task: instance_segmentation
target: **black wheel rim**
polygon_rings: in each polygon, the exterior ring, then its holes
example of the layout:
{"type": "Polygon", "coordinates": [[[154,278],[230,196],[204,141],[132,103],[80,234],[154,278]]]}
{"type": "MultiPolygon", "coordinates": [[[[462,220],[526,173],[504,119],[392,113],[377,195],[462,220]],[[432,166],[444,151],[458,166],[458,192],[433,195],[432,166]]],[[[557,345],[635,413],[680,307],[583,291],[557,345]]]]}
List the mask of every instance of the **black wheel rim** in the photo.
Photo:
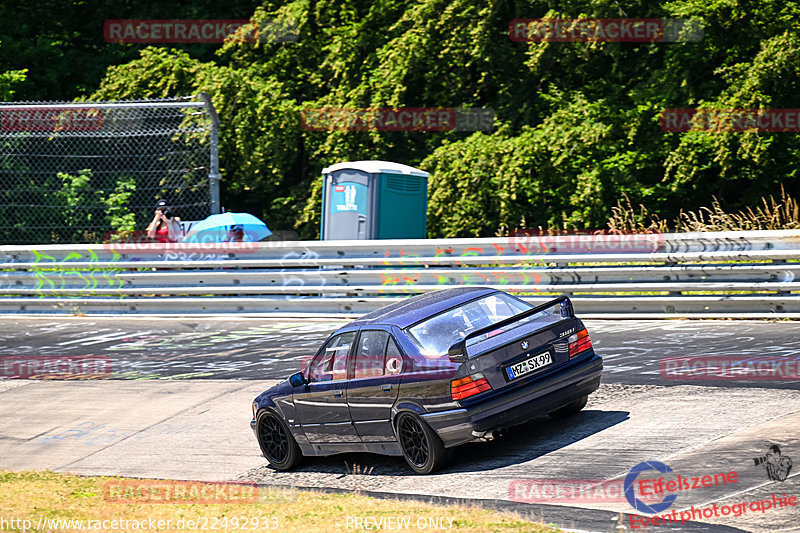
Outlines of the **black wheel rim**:
{"type": "Polygon", "coordinates": [[[428,440],[424,431],[419,422],[410,416],[405,416],[401,418],[399,425],[399,435],[401,445],[407,457],[415,466],[420,467],[424,466],[428,459],[429,453],[428,440]]]}
{"type": "Polygon", "coordinates": [[[289,445],[288,436],[283,426],[275,416],[271,415],[266,415],[261,420],[259,427],[259,433],[262,449],[270,462],[281,463],[286,460],[288,453],[289,445]]]}

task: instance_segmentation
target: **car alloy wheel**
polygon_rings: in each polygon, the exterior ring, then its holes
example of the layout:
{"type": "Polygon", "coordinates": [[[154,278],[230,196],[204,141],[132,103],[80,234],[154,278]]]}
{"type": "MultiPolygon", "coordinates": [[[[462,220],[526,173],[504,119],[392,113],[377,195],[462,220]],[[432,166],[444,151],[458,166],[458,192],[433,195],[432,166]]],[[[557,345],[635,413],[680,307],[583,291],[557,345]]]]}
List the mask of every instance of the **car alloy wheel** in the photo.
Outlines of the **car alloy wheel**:
{"type": "Polygon", "coordinates": [[[402,413],[398,418],[396,426],[398,438],[405,458],[410,467],[418,473],[428,474],[442,467],[449,459],[451,455],[451,450],[446,449],[437,435],[416,415],[409,413],[402,413]]]}
{"type": "Polygon", "coordinates": [[[428,460],[429,454],[429,448],[426,436],[420,424],[411,416],[404,416],[400,422],[399,427],[401,442],[404,451],[409,461],[419,468],[423,467],[428,460]]]}
{"type": "Polygon", "coordinates": [[[258,430],[257,437],[263,454],[272,466],[279,470],[289,470],[298,462],[301,456],[299,448],[284,421],[275,414],[269,411],[263,411],[258,414],[257,425],[258,430]]]}

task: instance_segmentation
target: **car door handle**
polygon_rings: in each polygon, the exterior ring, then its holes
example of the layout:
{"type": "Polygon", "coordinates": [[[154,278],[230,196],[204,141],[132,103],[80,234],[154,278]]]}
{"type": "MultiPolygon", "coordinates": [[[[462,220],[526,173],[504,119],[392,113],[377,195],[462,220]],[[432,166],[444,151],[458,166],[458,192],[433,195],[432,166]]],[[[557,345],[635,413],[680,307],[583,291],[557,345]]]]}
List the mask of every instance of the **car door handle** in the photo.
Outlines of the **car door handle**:
{"type": "Polygon", "coordinates": [[[341,398],[343,394],[343,390],[333,390],[332,393],[333,397],[340,398],[341,398]]]}
{"type": "Polygon", "coordinates": [[[383,384],[381,388],[383,392],[391,392],[392,386],[391,384],[383,384]]]}

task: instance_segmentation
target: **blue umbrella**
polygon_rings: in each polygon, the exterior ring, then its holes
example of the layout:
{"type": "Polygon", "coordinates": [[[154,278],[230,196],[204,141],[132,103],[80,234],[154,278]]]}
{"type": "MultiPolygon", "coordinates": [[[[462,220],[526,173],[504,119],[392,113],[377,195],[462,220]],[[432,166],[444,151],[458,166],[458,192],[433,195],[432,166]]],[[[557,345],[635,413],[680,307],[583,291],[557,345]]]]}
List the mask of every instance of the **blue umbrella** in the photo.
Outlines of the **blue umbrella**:
{"type": "Polygon", "coordinates": [[[243,232],[243,241],[258,241],[272,234],[263,221],[248,213],[228,213],[212,215],[192,226],[182,242],[227,242],[231,240],[229,231],[241,228],[243,232]]]}

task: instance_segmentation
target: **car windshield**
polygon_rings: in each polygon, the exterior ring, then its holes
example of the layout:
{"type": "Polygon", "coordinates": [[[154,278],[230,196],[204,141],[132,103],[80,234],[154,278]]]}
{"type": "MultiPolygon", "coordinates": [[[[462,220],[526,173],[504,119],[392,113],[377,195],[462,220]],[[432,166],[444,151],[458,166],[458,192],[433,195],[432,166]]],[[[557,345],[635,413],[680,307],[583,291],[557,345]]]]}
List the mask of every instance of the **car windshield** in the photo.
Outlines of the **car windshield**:
{"type": "MultiPolygon", "coordinates": [[[[421,353],[430,359],[445,357],[449,348],[471,332],[491,325],[532,308],[533,306],[503,293],[497,293],[468,302],[460,306],[447,310],[406,329],[406,333],[421,348],[421,353]]],[[[559,306],[553,306],[541,312],[504,327],[502,333],[526,323],[535,322],[554,322],[562,319],[559,306]]],[[[502,332],[498,330],[470,339],[469,344],[477,343],[502,332]]]]}

